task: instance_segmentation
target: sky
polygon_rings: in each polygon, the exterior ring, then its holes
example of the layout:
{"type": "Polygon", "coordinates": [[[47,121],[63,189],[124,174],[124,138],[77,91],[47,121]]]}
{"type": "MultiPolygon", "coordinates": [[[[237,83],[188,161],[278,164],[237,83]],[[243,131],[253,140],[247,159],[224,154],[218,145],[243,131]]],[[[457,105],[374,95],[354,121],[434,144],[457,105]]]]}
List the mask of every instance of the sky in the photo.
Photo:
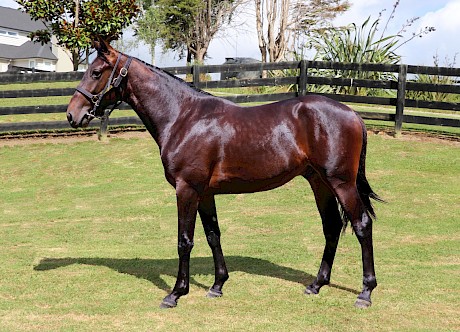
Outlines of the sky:
{"type": "MultiPolygon", "coordinates": [[[[414,65],[423,65],[430,66],[434,64],[433,57],[437,55],[439,61],[439,65],[444,66],[452,63],[457,55],[460,63],[460,40],[456,37],[460,28],[460,20],[458,16],[460,12],[460,0],[401,0],[388,27],[388,33],[393,34],[397,33],[408,19],[419,17],[404,35],[408,38],[414,33],[427,26],[433,26],[437,30],[421,37],[417,38],[400,48],[399,53],[402,57],[402,63],[414,65]]],[[[219,64],[224,63],[226,57],[251,57],[260,60],[260,53],[258,47],[253,10],[249,9],[247,13],[241,15],[233,22],[232,27],[221,34],[211,43],[208,53],[207,64],[219,64]]],[[[349,0],[351,4],[350,10],[340,16],[333,23],[337,26],[353,23],[360,25],[370,16],[372,21],[378,18],[378,14],[384,9],[381,29],[392,11],[395,0],[349,0]]],[[[155,53],[156,65],[161,67],[168,66],[184,65],[184,60],[180,61],[175,54],[168,53],[164,54],[158,46],[155,53]]],[[[144,44],[139,47],[127,52],[150,63],[151,57],[147,48],[144,44]]],[[[0,6],[4,6],[16,8],[18,4],[13,0],[0,0],[0,6]]]]}
{"type": "MultiPolygon", "coordinates": [[[[460,0],[400,0],[400,3],[396,10],[394,18],[390,22],[389,33],[398,33],[405,22],[409,19],[415,17],[420,17],[409,30],[403,35],[410,37],[412,32],[416,32],[425,27],[434,27],[436,30],[420,38],[416,38],[401,48],[400,53],[402,56],[402,63],[414,65],[423,65],[430,66],[434,64],[433,58],[436,54],[439,58],[439,65],[446,65],[446,59],[450,64],[458,53],[460,58],[460,42],[456,36],[460,30],[460,21],[458,17],[460,10],[460,0]]],[[[382,9],[387,9],[383,13],[384,23],[392,11],[395,0],[351,0],[352,4],[352,8],[346,13],[336,20],[335,24],[345,24],[353,22],[363,22],[370,14],[375,20],[382,9]]]]}

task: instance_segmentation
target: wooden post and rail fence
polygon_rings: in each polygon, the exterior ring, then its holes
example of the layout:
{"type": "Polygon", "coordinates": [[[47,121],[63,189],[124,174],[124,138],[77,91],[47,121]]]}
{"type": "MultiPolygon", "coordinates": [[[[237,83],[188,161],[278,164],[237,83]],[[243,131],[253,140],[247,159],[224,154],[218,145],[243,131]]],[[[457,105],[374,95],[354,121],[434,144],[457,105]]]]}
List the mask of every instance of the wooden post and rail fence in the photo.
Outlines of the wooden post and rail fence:
{"type": "MultiPolygon", "coordinates": [[[[460,74],[460,68],[414,66],[408,65],[341,63],[301,60],[293,62],[242,64],[212,65],[162,68],[173,75],[187,75],[193,77],[193,84],[199,89],[216,89],[252,87],[281,86],[290,87],[289,92],[226,95],[221,97],[237,103],[264,102],[272,102],[308,94],[310,90],[321,92],[321,88],[326,86],[328,93],[317,93],[345,103],[369,104],[386,106],[387,112],[358,112],[365,119],[387,121],[393,122],[396,134],[400,133],[403,123],[412,123],[441,126],[460,127],[460,103],[406,98],[409,91],[429,93],[451,96],[447,100],[460,101],[460,85],[456,83],[460,74]],[[212,80],[202,79],[209,73],[228,73],[257,72],[284,73],[271,75],[267,78],[212,80]],[[419,83],[407,78],[410,75],[423,75],[448,78],[447,84],[419,83]],[[403,112],[407,107],[450,111],[448,117],[444,114],[412,115],[403,112]],[[331,88],[338,90],[346,88],[367,89],[374,91],[373,96],[337,93],[330,93],[331,88]],[[386,73],[385,79],[369,79],[347,78],[347,72],[362,73],[386,73]],[[394,112],[388,112],[388,105],[394,107],[394,112]]],[[[0,133],[27,131],[26,132],[70,129],[64,115],[67,105],[24,106],[2,107],[1,101],[7,98],[29,98],[59,96],[70,96],[75,92],[75,88],[50,88],[27,90],[27,84],[24,89],[8,90],[0,90],[0,116],[19,114],[52,113],[63,113],[63,121],[0,123],[0,133]]],[[[56,73],[4,73],[0,74],[0,84],[43,82],[78,81],[84,76],[82,72],[56,73]]],[[[110,126],[143,125],[138,117],[111,117],[110,126]]],[[[122,104],[118,109],[130,109],[129,105],[122,104]]],[[[108,123],[102,123],[102,130],[106,130],[108,123]]]]}

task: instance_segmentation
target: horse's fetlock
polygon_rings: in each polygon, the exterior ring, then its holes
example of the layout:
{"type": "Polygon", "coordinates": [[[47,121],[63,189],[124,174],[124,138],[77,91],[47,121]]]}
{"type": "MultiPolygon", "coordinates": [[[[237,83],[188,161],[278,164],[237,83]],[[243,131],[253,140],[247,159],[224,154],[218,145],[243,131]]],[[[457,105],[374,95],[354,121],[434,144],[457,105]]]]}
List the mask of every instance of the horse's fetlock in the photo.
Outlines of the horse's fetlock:
{"type": "Polygon", "coordinates": [[[227,281],[229,278],[229,273],[228,275],[227,271],[221,271],[221,273],[219,275],[219,281],[223,283],[227,281]]]}
{"type": "Polygon", "coordinates": [[[377,282],[375,276],[364,276],[363,279],[363,285],[369,289],[371,290],[377,287],[377,282]]]}

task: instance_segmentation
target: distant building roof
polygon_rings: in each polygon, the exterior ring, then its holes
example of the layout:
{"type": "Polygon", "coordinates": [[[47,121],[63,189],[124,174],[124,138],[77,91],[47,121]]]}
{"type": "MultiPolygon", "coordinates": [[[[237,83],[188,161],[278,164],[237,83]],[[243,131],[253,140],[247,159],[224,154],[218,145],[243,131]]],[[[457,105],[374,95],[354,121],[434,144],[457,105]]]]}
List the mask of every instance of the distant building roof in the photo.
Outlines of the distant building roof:
{"type": "Polygon", "coordinates": [[[18,9],[14,9],[6,7],[0,7],[0,27],[12,29],[25,32],[30,32],[46,28],[45,25],[40,21],[34,21],[27,13],[23,12],[18,9]]]}
{"type": "MultiPolygon", "coordinates": [[[[42,44],[29,41],[20,46],[16,46],[1,44],[0,51],[0,58],[13,59],[42,58],[52,60],[57,60],[57,57],[52,53],[51,44],[40,45],[42,44]]],[[[29,15],[19,10],[0,6],[0,28],[4,28],[24,32],[30,32],[45,28],[45,25],[39,21],[33,21],[29,15]]]]}
{"type": "Polygon", "coordinates": [[[40,43],[36,43],[29,41],[20,46],[2,45],[0,48],[0,58],[13,59],[44,58],[42,59],[57,60],[57,57],[52,53],[51,48],[51,44],[40,45],[40,43]]]}

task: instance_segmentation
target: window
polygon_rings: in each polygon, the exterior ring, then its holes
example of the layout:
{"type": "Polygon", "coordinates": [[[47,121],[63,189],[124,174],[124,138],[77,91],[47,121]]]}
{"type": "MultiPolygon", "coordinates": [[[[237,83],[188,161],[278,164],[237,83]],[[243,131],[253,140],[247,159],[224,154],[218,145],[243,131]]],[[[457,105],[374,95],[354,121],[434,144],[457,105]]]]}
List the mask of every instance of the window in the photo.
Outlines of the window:
{"type": "Polygon", "coordinates": [[[4,30],[2,29],[0,29],[0,36],[5,36],[17,38],[19,36],[17,32],[4,30]]]}
{"type": "Polygon", "coordinates": [[[36,65],[35,60],[29,60],[29,68],[35,68],[36,65]]]}

